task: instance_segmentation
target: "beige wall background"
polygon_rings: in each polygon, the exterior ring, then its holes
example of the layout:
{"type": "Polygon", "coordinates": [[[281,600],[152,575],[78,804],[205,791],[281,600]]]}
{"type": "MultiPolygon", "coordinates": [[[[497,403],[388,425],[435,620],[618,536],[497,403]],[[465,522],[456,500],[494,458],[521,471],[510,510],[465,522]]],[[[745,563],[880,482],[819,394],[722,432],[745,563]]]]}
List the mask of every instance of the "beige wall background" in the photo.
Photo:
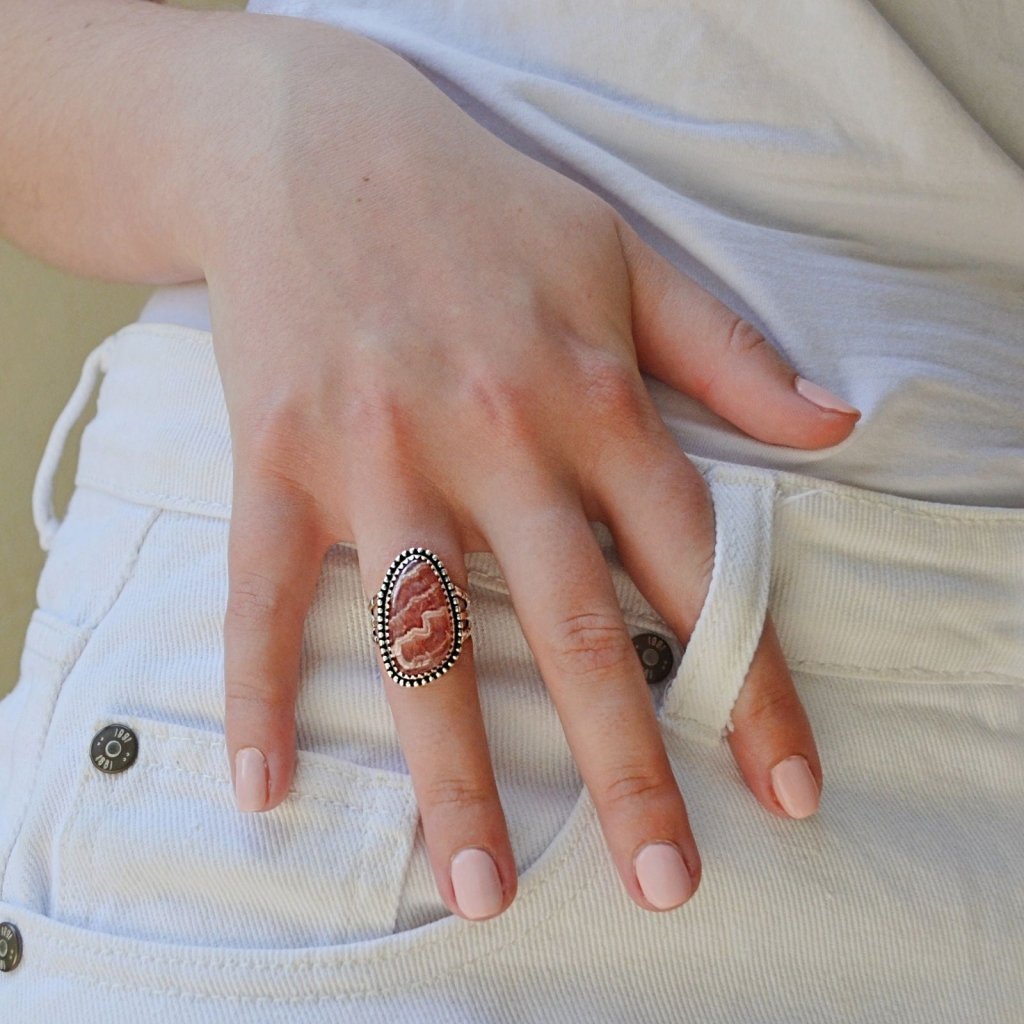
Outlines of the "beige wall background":
{"type": "MultiPolygon", "coordinates": [[[[136,318],[151,288],[100,283],[72,277],[30,258],[6,243],[0,242],[0,476],[3,498],[0,504],[0,694],[7,692],[17,680],[21,648],[30,615],[35,606],[35,587],[44,559],[33,522],[31,500],[34,477],[51,428],[76,383],[86,354],[108,335],[136,318]]],[[[82,427],[95,414],[94,398],[67,444],[57,480],[55,506],[61,516],[71,493],[82,427]]]]}
{"type": "MultiPolygon", "coordinates": [[[[0,239],[0,505],[0,697],[17,682],[21,650],[28,621],[35,606],[35,587],[44,559],[32,521],[31,496],[34,477],[52,426],[77,382],[85,356],[108,335],[135,319],[152,290],[148,287],[104,283],[77,278],[42,264],[0,239]]],[[[96,412],[93,399],[68,442],[56,482],[55,506],[60,516],[72,492],[81,430],[96,412]]],[[[196,8],[244,7],[244,0],[181,0],[175,5],[196,8]]]]}

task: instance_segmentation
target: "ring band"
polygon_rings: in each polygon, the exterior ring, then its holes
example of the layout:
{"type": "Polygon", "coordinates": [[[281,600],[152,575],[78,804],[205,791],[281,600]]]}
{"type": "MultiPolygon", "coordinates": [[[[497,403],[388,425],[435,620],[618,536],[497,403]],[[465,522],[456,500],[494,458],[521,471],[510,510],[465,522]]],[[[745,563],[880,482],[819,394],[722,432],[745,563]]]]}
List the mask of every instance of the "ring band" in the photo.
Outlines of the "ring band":
{"type": "Polygon", "coordinates": [[[471,631],[468,593],[453,582],[439,556],[426,548],[412,547],[401,551],[391,563],[380,587],[368,606],[372,622],[372,638],[380,651],[387,674],[396,684],[408,687],[425,685],[445,674],[456,662],[471,631]]]}

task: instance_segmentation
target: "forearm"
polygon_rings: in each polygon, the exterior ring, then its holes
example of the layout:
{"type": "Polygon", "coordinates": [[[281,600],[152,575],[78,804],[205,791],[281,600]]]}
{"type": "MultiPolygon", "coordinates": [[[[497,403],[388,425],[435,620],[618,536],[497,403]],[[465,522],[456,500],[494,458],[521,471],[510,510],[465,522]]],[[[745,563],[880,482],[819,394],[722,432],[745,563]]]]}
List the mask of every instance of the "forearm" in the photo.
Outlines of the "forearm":
{"type": "Polygon", "coordinates": [[[0,233],[34,256],[77,275],[127,282],[156,284],[201,279],[211,232],[217,232],[215,204],[229,202],[232,188],[267,173],[252,173],[289,110],[290,86],[282,82],[325,46],[341,78],[376,45],[345,32],[295,19],[233,11],[190,11],[131,0],[0,0],[0,233]]]}

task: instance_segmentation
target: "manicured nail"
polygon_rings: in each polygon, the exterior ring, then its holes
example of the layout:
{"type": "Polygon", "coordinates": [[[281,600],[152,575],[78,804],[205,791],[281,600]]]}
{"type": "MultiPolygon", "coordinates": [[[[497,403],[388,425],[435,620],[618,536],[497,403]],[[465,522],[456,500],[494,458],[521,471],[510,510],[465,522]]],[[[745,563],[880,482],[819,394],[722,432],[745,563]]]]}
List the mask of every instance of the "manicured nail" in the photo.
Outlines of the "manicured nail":
{"type": "Polygon", "coordinates": [[[820,795],[816,781],[805,758],[799,755],[794,755],[778,763],[771,771],[772,785],[776,796],[786,813],[797,819],[812,815],[819,807],[820,795]]]}
{"type": "Polygon", "coordinates": [[[487,852],[478,848],[467,848],[458,852],[451,860],[451,876],[457,903],[461,912],[470,919],[480,919],[494,916],[502,907],[502,889],[499,873],[493,860],[487,852]]]}
{"type": "Polygon", "coordinates": [[[859,415],[859,410],[817,384],[798,376],[795,382],[795,390],[804,398],[820,408],[829,411],[859,415]]]}
{"type": "Polygon", "coordinates": [[[235,790],[236,800],[239,810],[246,812],[260,811],[266,806],[268,794],[267,763],[261,751],[251,746],[238,750],[235,759],[235,790]]]}
{"type": "Polygon", "coordinates": [[[655,907],[662,910],[675,908],[688,900],[693,892],[692,879],[678,850],[670,843],[656,842],[646,845],[636,856],[634,865],[638,881],[646,899],[655,907]]]}

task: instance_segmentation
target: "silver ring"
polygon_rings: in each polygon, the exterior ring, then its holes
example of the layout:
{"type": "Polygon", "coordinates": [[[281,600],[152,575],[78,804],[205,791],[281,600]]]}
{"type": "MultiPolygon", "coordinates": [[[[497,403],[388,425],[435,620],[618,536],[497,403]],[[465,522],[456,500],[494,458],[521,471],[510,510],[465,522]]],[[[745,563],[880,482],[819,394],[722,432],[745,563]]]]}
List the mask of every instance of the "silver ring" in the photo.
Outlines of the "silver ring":
{"type": "Polygon", "coordinates": [[[400,552],[391,563],[380,587],[368,606],[372,622],[372,637],[380,652],[387,673],[396,684],[404,686],[422,686],[444,675],[456,662],[471,631],[469,616],[469,594],[452,581],[441,559],[434,552],[422,547],[411,547],[400,552]]]}

